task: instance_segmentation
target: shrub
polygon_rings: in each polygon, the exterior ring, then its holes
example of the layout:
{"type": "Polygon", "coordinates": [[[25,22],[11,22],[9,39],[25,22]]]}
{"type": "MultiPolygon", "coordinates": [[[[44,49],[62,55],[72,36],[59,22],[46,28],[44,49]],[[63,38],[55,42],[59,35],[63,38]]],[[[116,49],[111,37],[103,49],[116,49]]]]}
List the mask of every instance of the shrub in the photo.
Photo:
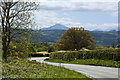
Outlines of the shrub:
{"type": "Polygon", "coordinates": [[[120,48],[120,44],[119,44],[115,47],[120,48]]]}
{"type": "Polygon", "coordinates": [[[43,54],[39,54],[35,53],[37,54],[29,54],[30,57],[43,57],[43,54]]]}
{"type": "Polygon", "coordinates": [[[42,50],[44,49],[40,48],[36,51],[39,52],[44,51],[42,50]]]}
{"type": "Polygon", "coordinates": [[[48,53],[54,52],[55,50],[56,49],[52,46],[51,45],[48,49],[48,53]]]}
{"type": "Polygon", "coordinates": [[[106,47],[99,46],[94,48],[97,50],[98,49],[109,49],[106,47]]]}
{"type": "Polygon", "coordinates": [[[95,50],[83,51],[77,51],[63,52],[54,52],[50,54],[50,58],[53,59],[58,59],[68,61],[72,61],[78,59],[92,59],[105,60],[109,60],[120,61],[120,49],[116,49],[110,48],[108,49],[95,50]]]}
{"type": "Polygon", "coordinates": [[[49,57],[49,54],[44,54],[43,56],[45,57],[49,57]]]}

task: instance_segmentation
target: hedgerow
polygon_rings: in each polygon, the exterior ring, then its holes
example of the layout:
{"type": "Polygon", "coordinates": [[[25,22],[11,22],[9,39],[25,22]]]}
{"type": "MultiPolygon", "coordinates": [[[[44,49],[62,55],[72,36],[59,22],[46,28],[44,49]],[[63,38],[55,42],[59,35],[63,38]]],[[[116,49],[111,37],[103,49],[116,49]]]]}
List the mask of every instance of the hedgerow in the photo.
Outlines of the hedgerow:
{"type": "Polygon", "coordinates": [[[110,48],[108,49],[104,49],[96,50],[82,51],[76,51],[62,52],[54,52],[50,54],[50,59],[58,59],[68,61],[72,61],[78,59],[92,59],[105,60],[109,60],[120,61],[120,49],[116,49],[110,48]]]}
{"type": "Polygon", "coordinates": [[[29,54],[29,57],[49,57],[49,54],[42,54],[33,53],[29,54]]]}

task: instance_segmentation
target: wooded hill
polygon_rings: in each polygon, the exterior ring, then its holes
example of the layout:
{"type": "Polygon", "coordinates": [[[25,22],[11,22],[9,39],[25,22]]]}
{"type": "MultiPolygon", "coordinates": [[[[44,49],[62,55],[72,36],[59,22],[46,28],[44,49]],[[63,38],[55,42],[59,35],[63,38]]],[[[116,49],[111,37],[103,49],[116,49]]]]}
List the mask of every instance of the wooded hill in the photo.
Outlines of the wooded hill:
{"type": "MultiPolygon", "coordinates": [[[[112,46],[113,44],[116,45],[118,44],[118,38],[117,40],[118,34],[118,32],[116,31],[111,31],[107,32],[101,31],[89,31],[90,35],[93,37],[94,37],[95,44],[94,42],[95,46],[112,46]]],[[[34,30],[35,33],[32,35],[36,38],[33,40],[32,38],[31,41],[35,43],[47,42],[51,44],[56,43],[57,40],[60,39],[61,34],[62,34],[67,30],[43,30],[39,31],[36,32],[34,30]],[[37,37],[40,36],[40,39],[37,37]]]]}

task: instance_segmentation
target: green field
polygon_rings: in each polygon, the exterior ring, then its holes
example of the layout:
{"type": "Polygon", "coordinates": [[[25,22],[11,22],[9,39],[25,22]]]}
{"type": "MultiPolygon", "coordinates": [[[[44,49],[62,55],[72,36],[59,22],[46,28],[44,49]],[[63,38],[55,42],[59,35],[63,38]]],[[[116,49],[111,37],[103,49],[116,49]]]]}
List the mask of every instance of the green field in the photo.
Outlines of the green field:
{"type": "Polygon", "coordinates": [[[56,59],[46,59],[45,61],[59,63],[64,63],[71,64],[75,64],[88,65],[101,66],[112,67],[116,67],[117,69],[120,65],[120,63],[116,62],[118,61],[106,60],[102,60],[88,59],[83,60],[85,59],[79,59],[71,61],[67,61],[56,59]]]}
{"type": "Polygon", "coordinates": [[[58,67],[54,66],[41,63],[33,61],[29,61],[25,59],[17,58],[15,58],[9,57],[8,60],[7,64],[4,60],[3,63],[3,68],[2,77],[5,78],[84,78],[86,80],[91,80],[91,79],[79,73],[72,70],[69,70],[62,67],[58,67]]]}

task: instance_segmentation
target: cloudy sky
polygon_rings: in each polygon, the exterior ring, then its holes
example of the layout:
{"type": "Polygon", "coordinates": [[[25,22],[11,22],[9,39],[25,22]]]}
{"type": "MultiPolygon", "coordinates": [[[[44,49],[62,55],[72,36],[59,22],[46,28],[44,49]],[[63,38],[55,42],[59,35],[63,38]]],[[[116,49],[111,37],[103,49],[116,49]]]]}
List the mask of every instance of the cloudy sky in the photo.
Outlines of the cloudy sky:
{"type": "Polygon", "coordinates": [[[85,0],[87,1],[79,0],[41,0],[40,3],[39,10],[35,11],[34,12],[36,24],[37,24],[39,28],[49,27],[55,24],[62,24],[68,27],[83,27],[87,30],[101,30],[105,31],[112,30],[117,30],[118,28],[118,1],[120,0],[85,0]]]}

